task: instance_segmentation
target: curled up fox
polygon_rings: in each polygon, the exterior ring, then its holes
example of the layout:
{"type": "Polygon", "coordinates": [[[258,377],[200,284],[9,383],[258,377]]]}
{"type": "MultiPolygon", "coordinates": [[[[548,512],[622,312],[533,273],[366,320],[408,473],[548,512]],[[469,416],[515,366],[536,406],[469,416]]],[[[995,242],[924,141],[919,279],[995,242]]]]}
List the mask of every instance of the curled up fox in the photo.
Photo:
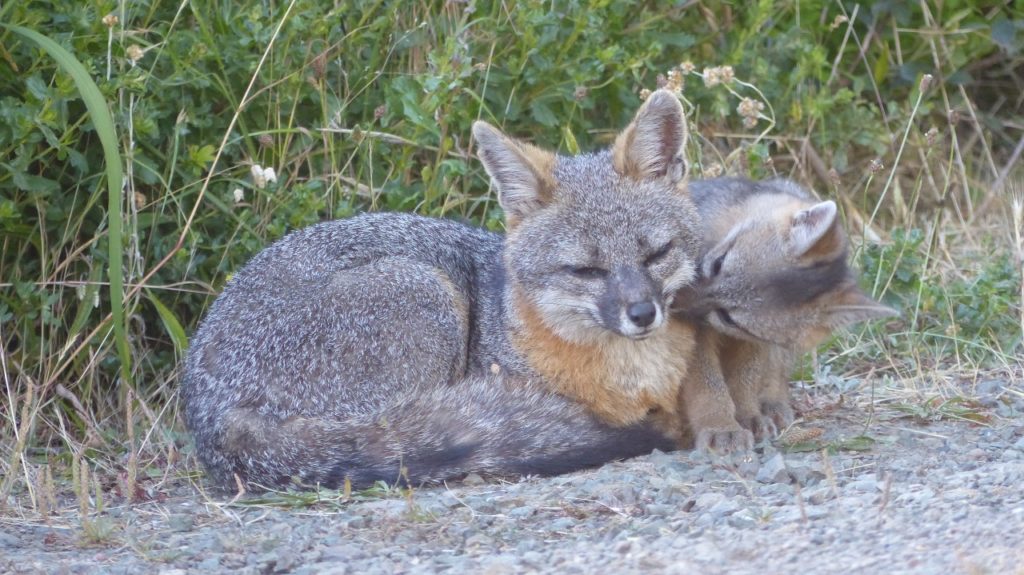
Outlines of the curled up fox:
{"type": "Polygon", "coordinates": [[[507,236],[444,220],[392,213],[369,214],[320,224],[290,234],[258,254],[232,278],[194,335],[181,386],[185,420],[195,438],[198,456],[214,481],[225,487],[240,481],[252,488],[352,484],[358,486],[379,480],[421,483],[473,472],[504,475],[560,473],[676,445],[679,385],[686,378],[696,327],[690,322],[673,320],[669,309],[676,292],[694,282],[701,243],[695,208],[683,184],[682,146],[688,134],[681,106],[670,91],[652,93],[610,150],[570,157],[558,156],[513,139],[482,121],[472,127],[479,155],[507,217],[507,236]]]}

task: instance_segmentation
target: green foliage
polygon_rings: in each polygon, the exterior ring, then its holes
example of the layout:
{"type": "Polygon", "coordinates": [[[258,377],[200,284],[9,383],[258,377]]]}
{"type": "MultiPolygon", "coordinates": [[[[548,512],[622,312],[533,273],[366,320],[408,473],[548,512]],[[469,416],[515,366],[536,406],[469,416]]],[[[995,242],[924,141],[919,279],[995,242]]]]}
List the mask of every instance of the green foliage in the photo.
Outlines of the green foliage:
{"type": "MultiPolygon", "coordinates": [[[[976,0],[946,1],[926,15],[917,3],[873,2],[843,16],[840,3],[820,1],[732,3],[639,3],[623,0],[540,2],[213,2],[47,0],[3,3],[0,20],[41,33],[74,57],[110,109],[126,182],[124,188],[105,182],[104,127],[81,99],[81,85],[33,42],[3,30],[0,35],[0,337],[14,379],[39,384],[48,402],[58,381],[90,411],[123,410],[113,398],[120,367],[132,366],[135,397],[163,399],[188,335],[226,279],[259,249],[293,229],[366,210],[402,210],[463,219],[498,230],[502,214],[472,153],[469,125],[478,118],[499,124],[510,133],[565,152],[605,146],[640,104],[639,90],[655,88],[658,76],[688,61],[696,66],[681,94],[691,106],[701,169],[740,149],[737,171],[765,177],[800,159],[805,140],[841,178],[859,178],[869,160],[887,153],[910,113],[909,97],[926,71],[976,95],[997,157],[1018,141],[998,118],[1022,113],[1020,98],[993,98],[986,89],[1016,69],[1024,13],[1010,5],[982,10],[976,0]],[[106,316],[123,308],[130,361],[117,357],[106,316]],[[704,87],[698,74],[708,67],[730,65],[741,83],[704,87]],[[767,106],[753,128],[736,112],[742,98],[754,98],[767,106]],[[911,32],[934,28],[945,33],[940,70],[935,70],[934,34],[911,32]],[[107,286],[107,270],[123,268],[125,287],[107,286]],[[277,181],[257,182],[253,167],[274,168],[277,181]],[[116,203],[100,202],[105,191],[122,192],[116,203]]],[[[1020,280],[1008,258],[998,259],[974,276],[937,287],[927,247],[907,234],[865,256],[865,270],[907,309],[919,310],[915,325],[939,348],[973,336],[1008,353],[1020,338],[1012,322],[1017,309],[1007,284],[1020,280]]],[[[925,103],[918,126],[945,125],[945,105],[925,103]]],[[[90,423],[67,405],[67,394],[58,399],[81,435],[90,423]]]]}
{"type": "MultiPolygon", "coordinates": [[[[949,277],[938,277],[928,265],[928,252],[925,233],[918,229],[904,230],[896,228],[892,233],[892,243],[868,246],[861,254],[860,261],[863,273],[874,281],[875,293],[886,293],[886,302],[903,311],[904,319],[910,323],[906,337],[891,339],[907,353],[911,348],[924,345],[933,350],[934,357],[965,356],[980,360],[991,355],[1012,355],[1021,345],[1019,288],[1022,270],[1011,261],[1010,254],[994,252],[991,248],[976,255],[975,266],[964,265],[949,277]]],[[[965,263],[970,257],[964,254],[965,263]]]]}

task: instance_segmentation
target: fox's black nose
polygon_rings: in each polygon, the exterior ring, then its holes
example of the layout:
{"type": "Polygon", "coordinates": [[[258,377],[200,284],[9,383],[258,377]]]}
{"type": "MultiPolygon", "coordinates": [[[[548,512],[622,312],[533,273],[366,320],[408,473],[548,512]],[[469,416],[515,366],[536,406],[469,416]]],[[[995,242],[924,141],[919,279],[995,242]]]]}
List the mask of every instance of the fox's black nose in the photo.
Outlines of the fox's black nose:
{"type": "Polygon", "coordinates": [[[655,305],[650,302],[629,303],[626,312],[630,321],[639,327],[649,327],[655,320],[657,311],[655,305]]]}

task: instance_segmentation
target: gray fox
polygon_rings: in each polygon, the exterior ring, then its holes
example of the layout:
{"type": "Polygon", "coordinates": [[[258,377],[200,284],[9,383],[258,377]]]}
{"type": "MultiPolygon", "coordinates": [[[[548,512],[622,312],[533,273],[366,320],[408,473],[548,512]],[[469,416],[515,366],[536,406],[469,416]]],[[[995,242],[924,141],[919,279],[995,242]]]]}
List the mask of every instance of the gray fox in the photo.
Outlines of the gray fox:
{"type": "Polygon", "coordinates": [[[703,223],[707,248],[701,260],[699,279],[676,298],[674,313],[700,322],[697,349],[698,361],[703,365],[702,378],[689,379],[683,395],[699,447],[727,450],[751,448],[753,439],[775,434],[794,420],[789,400],[788,380],[798,356],[824,340],[834,330],[859,321],[895,315],[896,311],[873,300],[857,286],[856,277],[846,263],[848,242],[840,224],[834,201],[819,202],[792,180],[779,179],[755,182],[734,177],[689,182],[689,188],[703,223]]]}
{"type": "Polygon", "coordinates": [[[196,331],[185,363],[180,392],[186,424],[194,436],[198,457],[216,484],[227,488],[240,481],[251,489],[297,485],[366,485],[378,480],[418,483],[452,478],[470,472],[498,475],[561,473],[676,445],[664,433],[679,426],[677,393],[694,343],[691,324],[668,320],[673,295],[694,280],[700,243],[696,211],[684,187],[681,148],[687,134],[680,103],[669,91],[654,92],[610,150],[571,157],[558,156],[510,138],[482,121],[472,127],[479,154],[507,217],[507,236],[444,220],[394,213],[364,214],[295,231],[259,253],[230,280],[196,331]],[[652,425],[646,413],[659,406],[661,413],[652,425]]]}

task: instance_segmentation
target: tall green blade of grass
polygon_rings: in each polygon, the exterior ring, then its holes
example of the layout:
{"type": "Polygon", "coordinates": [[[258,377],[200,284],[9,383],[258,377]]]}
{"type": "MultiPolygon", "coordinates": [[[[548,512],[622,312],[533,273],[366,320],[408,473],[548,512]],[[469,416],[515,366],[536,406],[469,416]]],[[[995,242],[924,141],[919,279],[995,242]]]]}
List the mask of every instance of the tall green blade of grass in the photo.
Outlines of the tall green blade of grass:
{"type": "Polygon", "coordinates": [[[50,55],[64,71],[71,76],[85,104],[103,148],[108,191],[108,230],[109,282],[115,340],[120,362],[120,371],[123,382],[128,385],[131,381],[131,358],[125,330],[122,255],[122,219],[121,214],[123,173],[114,123],[105,99],[83,65],[69,52],[51,39],[35,31],[19,26],[0,23],[1,26],[33,42],[50,55]]]}

